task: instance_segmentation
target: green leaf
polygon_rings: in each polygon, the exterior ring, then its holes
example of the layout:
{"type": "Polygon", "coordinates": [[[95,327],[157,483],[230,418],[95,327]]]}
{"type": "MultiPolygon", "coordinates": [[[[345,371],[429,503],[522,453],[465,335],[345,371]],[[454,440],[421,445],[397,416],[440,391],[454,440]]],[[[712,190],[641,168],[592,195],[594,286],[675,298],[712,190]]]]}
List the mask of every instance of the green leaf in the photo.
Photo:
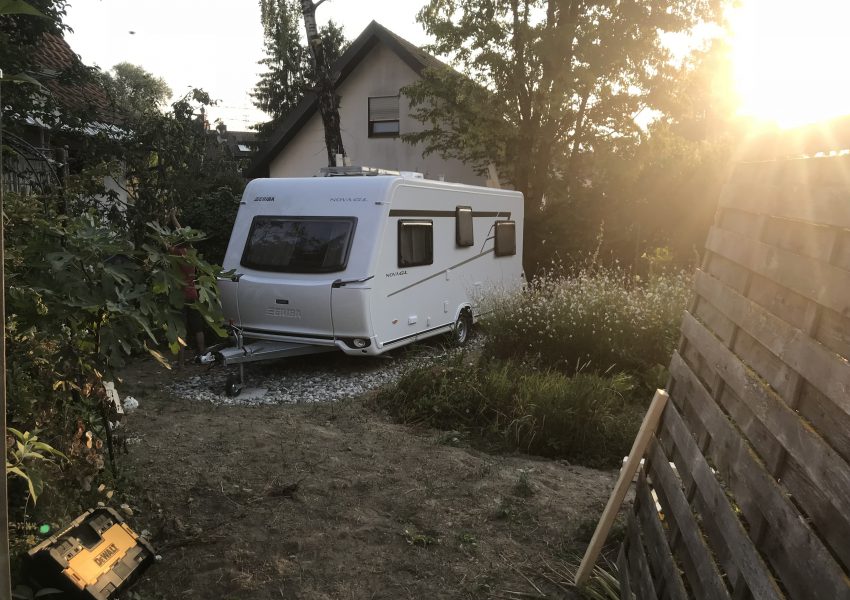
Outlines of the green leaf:
{"type": "Polygon", "coordinates": [[[18,467],[12,465],[7,461],[6,465],[6,469],[7,475],[13,474],[25,479],[29,479],[26,473],[18,467]]]}
{"type": "Polygon", "coordinates": [[[13,467],[9,468],[7,464],[7,475],[12,474],[16,475],[26,480],[30,494],[33,499],[34,504],[37,500],[37,494],[34,483],[30,476],[18,467],[13,467]]]}
{"type": "Polygon", "coordinates": [[[34,7],[22,0],[0,0],[0,15],[17,14],[21,14],[44,18],[49,18],[49,17],[34,7]]]}
{"type": "Polygon", "coordinates": [[[43,86],[39,81],[28,75],[24,73],[19,73],[14,75],[5,75],[1,80],[6,82],[21,83],[26,83],[34,85],[40,88],[43,88],[43,86]]]}

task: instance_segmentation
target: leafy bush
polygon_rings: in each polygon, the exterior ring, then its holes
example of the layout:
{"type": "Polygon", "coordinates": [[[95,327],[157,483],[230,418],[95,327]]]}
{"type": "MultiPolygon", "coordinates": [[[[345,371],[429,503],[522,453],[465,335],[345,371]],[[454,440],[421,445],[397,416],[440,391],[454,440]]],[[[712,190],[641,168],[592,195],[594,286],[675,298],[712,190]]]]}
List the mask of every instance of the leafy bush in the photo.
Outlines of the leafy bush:
{"type": "Polygon", "coordinates": [[[643,280],[621,269],[596,267],[583,269],[573,276],[545,276],[535,280],[522,293],[498,298],[492,302],[492,311],[483,324],[487,333],[486,352],[498,358],[533,358],[547,366],[571,372],[580,367],[598,372],[623,371],[637,374],[650,386],[663,385],[663,372],[677,343],[681,318],[690,297],[690,277],[683,272],[657,273],[643,280]]]}
{"type": "Polygon", "coordinates": [[[632,378],[624,374],[607,377],[588,372],[578,372],[571,377],[553,370],[538,370],[513,361],[482,361],[475,365],[465,364],[461,358],[449,364],[422,368],[407,373],[394,388],[386,390],[378,396],[378,402],[401,420],[408,423],[420,423],[443,429],[464,429],[478,435],[486,441],[540,455],[562,458],[592,466],[614,465],[627,453],[639,425],[644,407],[632,401],[630,393],[634,386],[632,378]]]}
{"type": "Polygon", "coordinates": [[[6,235],[6,312],[8,422],[21,433],[22,448],[17,446],[7,455],[7,473],[31,485],[11,487],[10,504],[13,513],[40,494],[41,483],[34,480],[37,470],[26,470],[37,457],[28,450],[22,458],[14,453],[26,451],[28,442],[41,452],[52,446],[69,457],[62,473],[69,479],[89,482],[104,466],[103,454],[111,439],[105,423],[112,418],[103,383],[132,354],[146,351],[165,363],[157,348],[167,345],[175,353],[186,337],[183,314],[185,277],[182,268],[190,264],[196,271],[199,300],[192,304],[212,326],[218,327],[220,315],[215,281],[219,268],[206,262],[192,250],[179,257],[170,249],[179,243],[196,241],[202,234],[187,228],[176,233],[149,222],[139,244],[94,211],[74,215],[64,214],[35,198],[10,194],[5,197],[6,235]],[[20,467],[21,473],[9,469],[8,463],[20,467]]]}

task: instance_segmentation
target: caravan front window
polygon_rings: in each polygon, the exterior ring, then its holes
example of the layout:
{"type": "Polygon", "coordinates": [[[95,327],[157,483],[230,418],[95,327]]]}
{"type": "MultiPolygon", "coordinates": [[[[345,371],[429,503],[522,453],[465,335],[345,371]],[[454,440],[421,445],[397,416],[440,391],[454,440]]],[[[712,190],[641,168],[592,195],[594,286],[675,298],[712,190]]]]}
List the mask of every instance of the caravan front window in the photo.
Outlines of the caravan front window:
{"type": "Polygon", "coordinates": [[[357,218],[323,217],[283,217],[257,216],[253,220],[241,261],[245,267],[266,271],[300,273],[323,273],[341,271],[346,267],[353,232],[357,218]]]}

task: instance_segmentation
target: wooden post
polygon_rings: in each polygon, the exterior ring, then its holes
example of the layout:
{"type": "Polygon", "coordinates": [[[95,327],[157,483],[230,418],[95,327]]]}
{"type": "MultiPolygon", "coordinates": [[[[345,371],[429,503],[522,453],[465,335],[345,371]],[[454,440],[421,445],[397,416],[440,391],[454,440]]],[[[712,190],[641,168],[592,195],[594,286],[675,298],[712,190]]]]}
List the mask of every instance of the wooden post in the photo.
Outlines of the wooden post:
{"type": "Polygon", "coordinates": [[[581,586],[586,582],[592,571],[630,485],[636,473],[649,441],[652,435],[657,429],[661,415],[669,398],[667,392],[659,389],[655,394],[638,432],[628,457],[620,472],[619,476],[575,577],[575,586],[581,586]]]}
{"type": "MultiPolygon", "coordinates": [[[[6,454],[6,386],[5,321],[5,283],[4,272],[5,266],[3,208],[4,183],[3,178],[3,154],[2,91],[0,91],[0,435],[2,439],[0,446],[3,450],[4,458],[6,454]]],[[[2,503],[0,510],[0,597],[11,597],[10,554],[8,528],[8,513],[7,476],[5,471],[0,484],[0,499],[2,503]]],[[[0,69],[0,81],[4,74],[0,69]]]]}

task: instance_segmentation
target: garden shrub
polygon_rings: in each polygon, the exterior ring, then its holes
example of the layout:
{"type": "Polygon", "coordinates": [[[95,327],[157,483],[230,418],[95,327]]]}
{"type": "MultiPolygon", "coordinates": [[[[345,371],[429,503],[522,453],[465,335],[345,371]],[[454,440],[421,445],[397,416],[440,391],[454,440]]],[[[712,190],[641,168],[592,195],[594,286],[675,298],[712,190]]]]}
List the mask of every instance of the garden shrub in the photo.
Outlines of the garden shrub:
{"type": "Polygon", "coordinates": [[[541,370],[515,361],[481,361],[473,366],[458,359],[452,363],[421,368],[407,373],[394,388],[386,390],[378,396],[378,402],[403,422],[424,424],[442,429],[461,429],[472,432],[485,441],[539,455],[561,458],[591,466],[613,466],[628,452],[645,408],[632,400],[633,379],[623,373],[608,377],[590,372],[579,372],[572,376],[550,369],[541,370]]]}
{"type": "Polygon", "coordinates": [[[56,511],[39,503],[37,513],[30,506],[43,491],[47,500],[74,496],[79,488],[87,492],[103,471],[111,433],[105,424],[113,418],[103,386],[132,355],[148,352],[165,365],[164,347],[176,353],[186,336],[184,318],[185,264],[195,269],[199,298],[193,305],[211,327],[221,322],[215,279],[221,268],[206,262],[193,250],[178,256],[171,251],[176,244],[197,242],[203,234],[187,228],[176,232],[149,222],[140,245],[94,210],[65,215],[40,198],[7,193],[5,199],[6,235],[6,317],[8,421],[10,433],[20,438],[7,455],[10,517],[44,517],[56,511]],[[52,495],[43,483],[55,483],[63,492],[52,495]],[[43,459],[49,455],[57,457],[54,465],[43,459]]]}

